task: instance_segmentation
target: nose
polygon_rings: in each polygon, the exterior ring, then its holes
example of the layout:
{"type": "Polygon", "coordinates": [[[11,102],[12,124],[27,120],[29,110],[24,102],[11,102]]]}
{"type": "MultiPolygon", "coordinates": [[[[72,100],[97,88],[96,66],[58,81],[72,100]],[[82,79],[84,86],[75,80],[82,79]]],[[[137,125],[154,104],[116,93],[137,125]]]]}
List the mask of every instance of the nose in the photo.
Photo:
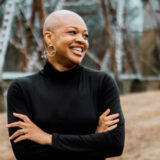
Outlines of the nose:
{"type": "Polygon", "coordinates": [[[76,37],[75,42],[81,44],[79,45],[83,45],[85,47],[82,49],[86,51],[88,49],[89,45],[88,40],[85,39],[82,34],[80,34],[76,35],[76,37]]]}

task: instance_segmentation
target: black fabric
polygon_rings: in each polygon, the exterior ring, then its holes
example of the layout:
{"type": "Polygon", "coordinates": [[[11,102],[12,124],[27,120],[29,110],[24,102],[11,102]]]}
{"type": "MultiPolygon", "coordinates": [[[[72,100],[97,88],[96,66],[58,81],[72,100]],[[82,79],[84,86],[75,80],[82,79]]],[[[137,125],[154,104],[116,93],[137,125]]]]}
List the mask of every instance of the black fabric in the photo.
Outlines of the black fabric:
{"type": "MultiPolygon", "coordinates": [[[[7,95],[8,113],[8,123],[14,122],[18,120],[17,118],[13,117],[12,113],[15,112],[25,114],[37,125],[43,130],[51,134],[52,134],[52,146],[40,145],[31,141],[27,140],[17,143],[11,142],[14,153],[17,159],[47,159],[60,160],[64,159],[85,160],[103,160],[107,157],[118,156],[122,154],[124,143],[124,119],[120,104],[119,93],[116,83],[114,81],[107,73],[94,70],[78,65],[69,71],[61,72],[54,69],[50,63],[47,60],[43,69],[33,75],[28,76],[14,80],[9,87],[7,95]],[[116,113],[120,113],[120,121],[117,128],[113,131],[102,133],[95,133],[99,117],[107,108],[111,108],[111,114],[116,113]]],[[[11,135],[19,128],[9,129],[9,135],[11,135]]]]}

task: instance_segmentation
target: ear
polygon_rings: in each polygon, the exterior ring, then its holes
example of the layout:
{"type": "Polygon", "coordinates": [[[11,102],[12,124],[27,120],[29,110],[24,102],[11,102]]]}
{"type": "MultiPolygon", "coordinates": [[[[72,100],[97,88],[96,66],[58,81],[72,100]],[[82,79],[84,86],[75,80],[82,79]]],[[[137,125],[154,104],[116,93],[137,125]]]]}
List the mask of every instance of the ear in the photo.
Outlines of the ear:
{"type": "Polygon", "coordinates": [[[43,34],[44,40],[47,45],[48,45],[52,44],[52,40],[53,36],[52,38],[52,32],[48,31],[45,31],[43,34]]]}

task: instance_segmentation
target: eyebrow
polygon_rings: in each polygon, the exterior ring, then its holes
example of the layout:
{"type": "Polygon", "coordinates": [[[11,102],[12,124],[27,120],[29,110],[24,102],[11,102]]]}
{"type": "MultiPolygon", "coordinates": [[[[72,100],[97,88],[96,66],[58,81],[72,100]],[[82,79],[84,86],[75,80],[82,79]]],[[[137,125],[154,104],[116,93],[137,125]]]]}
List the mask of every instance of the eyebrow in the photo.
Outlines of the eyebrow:
{"type": "MultiPolygon", "coordinates": [[[[78,27],[74,26],[68,26],[65,28],[71,28],[80,29],[78,27]]],[[[84,31],[88,32],[88,30],[86,28],[84,31]]]]}

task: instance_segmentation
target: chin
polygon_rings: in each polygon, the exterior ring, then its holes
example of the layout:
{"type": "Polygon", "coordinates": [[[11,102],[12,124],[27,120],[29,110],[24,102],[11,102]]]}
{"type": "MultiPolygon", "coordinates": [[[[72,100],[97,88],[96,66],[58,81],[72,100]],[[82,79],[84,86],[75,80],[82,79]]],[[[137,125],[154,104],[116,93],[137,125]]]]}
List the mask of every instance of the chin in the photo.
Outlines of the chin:
{"type": "Polygon", "coordinates": [[[72,63],[76,64],[80,64],[83,59],[84,58],[75,58],[71,60],[72,62],[72,63]]]}

